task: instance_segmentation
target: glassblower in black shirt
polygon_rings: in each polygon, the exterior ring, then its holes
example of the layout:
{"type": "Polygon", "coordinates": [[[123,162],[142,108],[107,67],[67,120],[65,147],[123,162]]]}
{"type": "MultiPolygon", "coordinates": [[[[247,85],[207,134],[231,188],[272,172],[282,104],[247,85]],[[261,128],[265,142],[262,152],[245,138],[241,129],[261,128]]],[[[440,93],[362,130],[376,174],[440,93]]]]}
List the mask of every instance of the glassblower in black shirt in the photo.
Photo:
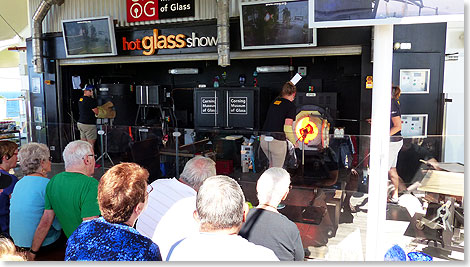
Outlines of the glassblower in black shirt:
{"type": "Polygon", "coordinates": [[[98,114],[97,101],[93,97],[93,85],[87,85],[83,90],[83,96],[79,99],[78,103],[79,111],[79,117],[77,125],[80,133],[80,139],[89,142],[93,147],[97,138],[96,115],[98,114]]]}
{"type": "Polygon", "coordinates": [[[290,81],[284,84],[281,91],[280,96],[275,99],[269,106],[265,122],[263,128],[263,135],[260,136],[260,144],[263,151],[265,153],[269,160],[270,167],[283,167],[287,151],[286,135],[292,140],[296,140],[293,136],[292,125],[296,115],[296,108],[293,102],[296,95],[296,86],[290,81]],[[265,140],[266,136],[271,136],[275,139],[269,142],[265,140]]]}
{"type": "MultiPolygon", "coordinates": [[[[401,115],[399,99],[401,92],[401,90],[399,86],[392,85],[391,92],[391,100],[390,123],[390,131],[389,154],[388,175],[393,187],[391,194],[387,202],[398,203],[398,197],[399,189],[403,189],[399,182],[400,178],[397,172],[397,161],[398,155],[403,145],[403,138],[401,134],[402,123],[401,122],[401,115]]],[[[371,123],[371,119],[366,120],[371,123]]]]}
{"type": "Polygon", "coordinates": [[[401,149],[403,145],[403,138],[401,134],[401,129],[402,125],[401,120],[401,116],[399,99],[401,92],[400,87],[392,85],[391,106],[390,132],[389,157],[389,177],[394,187],[390,202],[396,203],[398,202],[399,182],[400,177],[399,176],[396,169],[398,154],[401,149]]]}

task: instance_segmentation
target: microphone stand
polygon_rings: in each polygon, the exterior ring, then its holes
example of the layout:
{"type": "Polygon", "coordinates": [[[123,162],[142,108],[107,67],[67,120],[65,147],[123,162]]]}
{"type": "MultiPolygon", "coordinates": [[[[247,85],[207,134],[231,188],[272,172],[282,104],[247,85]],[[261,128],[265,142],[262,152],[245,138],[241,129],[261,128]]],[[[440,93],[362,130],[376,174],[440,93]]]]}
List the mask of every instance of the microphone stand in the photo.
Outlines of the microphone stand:
{"type": "Polygon", "coordinates": [[[114,163],[108,153],[108,141],[107,137],[108,129],[108,122],[106,121],[102,121],[103,123],[101,124],[100,125],[100,129],[98,132],[99,136],[100,135],[101,150],[103,153],[96,159],[97,163],[101,158],[103,171],[104,171],[104,162],[105,158],[109,159],[109,160],[114,167],[114,163]],[[105,136],[104,145],[104,151],[103,148],[103,135],[105,136]],[[104,123],[105,129],[106,130],[103,130],[103,125],[104,123]]]}

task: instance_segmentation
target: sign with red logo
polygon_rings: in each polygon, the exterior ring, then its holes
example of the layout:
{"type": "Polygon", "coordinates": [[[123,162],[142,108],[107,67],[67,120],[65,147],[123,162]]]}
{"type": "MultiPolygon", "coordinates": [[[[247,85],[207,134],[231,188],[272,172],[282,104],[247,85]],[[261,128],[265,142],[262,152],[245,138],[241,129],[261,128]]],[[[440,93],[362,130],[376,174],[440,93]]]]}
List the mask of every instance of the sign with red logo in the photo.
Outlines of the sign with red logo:
{"type": "Polygon", "coordinates": [[[189,17],[194,16],[194,12],[195,8],[194,0],[126,0],[127,6],[127,21],[130,22],[144,21],[164,19],[184,17],[189,17]]]}
{"type": "Polygon", "coordinates": [[[155,20],[159,20],[158,13],[158,0],[127,0],[127,21],[130,22],[142,21],[155,20]]]}

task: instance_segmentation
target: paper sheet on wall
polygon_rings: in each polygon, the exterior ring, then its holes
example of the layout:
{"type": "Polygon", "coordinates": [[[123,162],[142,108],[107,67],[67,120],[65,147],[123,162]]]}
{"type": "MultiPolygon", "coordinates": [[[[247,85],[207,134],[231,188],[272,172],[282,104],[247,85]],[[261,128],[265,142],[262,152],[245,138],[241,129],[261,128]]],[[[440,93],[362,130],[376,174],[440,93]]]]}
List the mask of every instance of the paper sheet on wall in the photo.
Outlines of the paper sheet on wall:
{"type": "Polygon", "coordinates": [[[298,72],[291,80],[291,81],[295,86],[302,77],[298,72]]]}
{"type": "Polygon", "coordinates": [[[80,84],[81,86],[81,80],[80,76],[72,76],[72,79],[73,89],[81,89],[80,84]]]}

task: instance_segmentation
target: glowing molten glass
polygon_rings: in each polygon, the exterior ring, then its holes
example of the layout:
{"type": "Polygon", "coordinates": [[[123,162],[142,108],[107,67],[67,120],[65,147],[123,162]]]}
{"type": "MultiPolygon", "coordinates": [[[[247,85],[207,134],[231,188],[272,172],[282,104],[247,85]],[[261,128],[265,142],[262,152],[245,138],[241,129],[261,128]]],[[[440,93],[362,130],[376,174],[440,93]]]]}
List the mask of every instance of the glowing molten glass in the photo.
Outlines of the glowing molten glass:
{"type": "Polygon", "coordinates": [[[296,124],[295,131],[298,140],[304,140],[305,145],[306,143],[307,145],[309,141],[314,140],[317,136],[319,131],[317,126],[314,122],[310,121],[309,117],[304,117],[296,124]]]}

